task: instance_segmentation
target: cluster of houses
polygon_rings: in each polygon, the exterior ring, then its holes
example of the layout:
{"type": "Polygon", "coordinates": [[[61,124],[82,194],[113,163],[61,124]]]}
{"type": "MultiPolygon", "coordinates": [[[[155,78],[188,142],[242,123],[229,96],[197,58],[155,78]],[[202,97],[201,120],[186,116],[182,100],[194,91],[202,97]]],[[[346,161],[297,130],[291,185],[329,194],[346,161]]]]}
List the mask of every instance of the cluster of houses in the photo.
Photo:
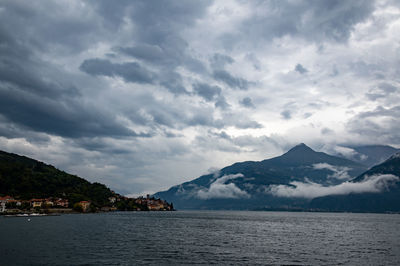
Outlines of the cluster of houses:
{"type": "MultiPolygon", "coordinates": [[[[9,209],[28,209],[32,208],[35,209],[40,208],[38,209],[51,208],[69,208],[69,202],[67,199],[59,198],[49,198],[39,199],[35,198],[28,200],[23,200],[15,199],[10,196],[0,197],[0,212],[5,212],[9,209]]],[[[82,209],[88,209],[90,204],[83,202],[82,209]]]]}
{"type": "Polygon", "coordinates": [[[136,203],[143,206],[143,205],[147,206],[148,210],[152,211],[156,211],[165,210],[171,211],[174,209],[173,208],[172,204],[168,204],[168,203],[160,199],[157,199],[148,195],[147,196],[146,198],[142,197],[135,199],[135,203],[136,203]]]}
{"type": "Polygon", "coordinates": [[[0,213],[16,213],[21,212],[21,210],[41,211],[45,210],[51,212],[69,212],[78,211],[87,212],[96,210],[97,211],[113,211],[117,210],[117,202],[122,201],[134,201],[138,206],[137,211],[145,210],[154,211],[170,211],[174,210],[172,204],[169,204],[165,201],[150,196],[135,198],[137,199],[127,198],[117,194],[109,198],[108,199],[110,204],[99,208],[93,208],[90,201],[81,201],[74,204],[70,203],[68,199],[51,197],[49,198],[35,198],[28,200],[23,200],[15,199],[10,196],[0,196],[0,213]]]}

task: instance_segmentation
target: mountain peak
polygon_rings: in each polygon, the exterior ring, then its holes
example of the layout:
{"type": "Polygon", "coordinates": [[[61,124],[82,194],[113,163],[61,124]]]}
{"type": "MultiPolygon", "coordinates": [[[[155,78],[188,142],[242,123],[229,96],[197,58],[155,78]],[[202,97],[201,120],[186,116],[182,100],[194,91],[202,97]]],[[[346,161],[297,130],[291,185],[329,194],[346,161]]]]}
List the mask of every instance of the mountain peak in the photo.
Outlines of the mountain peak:
{"type": "Polygon", "coordinates": [[[296,161],[297,162],[305,162],[303,163],[310,161],[310,162],[315,161],[316,157],[319,161],[320,159],[321,154],[315,151],[303,143],[300,143],[292,148],[281,156],[279,158],[292,162],[296,161]]]}
{"type": "Polygon", "coordinates": [[[295,153],[300,153],[311,152],[315,152],[314,150],[309,147],[305,144],[303,143],[301,143],[297,145],[290,149],[286,154],[295,153]]]}

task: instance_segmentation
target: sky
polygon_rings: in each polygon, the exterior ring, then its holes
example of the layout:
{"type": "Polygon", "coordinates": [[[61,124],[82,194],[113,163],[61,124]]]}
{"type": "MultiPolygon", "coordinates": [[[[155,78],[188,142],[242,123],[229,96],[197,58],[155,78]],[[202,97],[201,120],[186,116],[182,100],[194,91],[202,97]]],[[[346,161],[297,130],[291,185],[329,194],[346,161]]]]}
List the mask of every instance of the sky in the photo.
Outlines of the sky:
{"type": "Polygon", "coordinates": [[[317,150],[329,152],[348,151],[348,145],[385,144],[400,148],[400,3],[396,1],[334,1],[240,1],[192,1],[186,0],[144,1],[45,1],[0,0],[0,149],[34,158],[93,182],[101,182],[123,195],[139,195],[160,191],[239,161],[260,160],[280,155],[291,147],[302,142],[317,150]]]}

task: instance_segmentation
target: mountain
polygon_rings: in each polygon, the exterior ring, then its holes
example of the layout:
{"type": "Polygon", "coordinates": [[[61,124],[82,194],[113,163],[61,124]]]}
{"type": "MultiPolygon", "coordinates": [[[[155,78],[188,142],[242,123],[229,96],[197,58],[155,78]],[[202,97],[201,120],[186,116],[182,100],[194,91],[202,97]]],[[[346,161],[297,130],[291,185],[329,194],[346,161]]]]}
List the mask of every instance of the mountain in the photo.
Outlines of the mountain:
{"type": "Polygon", "coordinates": [[[364,146],[349,146],[348,148],[354,149],[353,150],[357,153],[353,156],[352,156],[351,160],[355,161],[368,167],[372,167],[373,166],[381,163],[388,159],[391,156],[396,153],[400,152],[400,149],[397,149],[393,147],[386,145],[368,145],[364,146]]]}
{"type": "Polygon", "coordinates": [[[343,195],[332,195],[313,199],[310,204],[310,208],[326,211],[341,211],[364,212],[400,212],[400,153],[398,153],[393,155],[384,162],[373,167],[364,173],[352,180],[350,185],[366,188],[370,188],[373,192],[357,193],[351,193],[343,195]]]}
{"type": "Polygon", "coordinates": [[[8,195],[22,199],[56,197],[67,198],[72,203],[84,200],[90,200],[96,206],[102,206],[109,203],[109,198],[115,194],[104,185],[99,183],[91,183],[80,177],[63,172],[50,165],[44,163],[27,157],[0,151],[0,195],[8,195]]]}
{"type": "Polygon", "coordinates": [[[351,179],[366,171],[366,167],[358,163],[342,158],[329,155],[322,152],[316,152],[303,143],[294,147],[281,156],[257,162],[253,161],[240,162],[224,168],[215,173],[204,175],[194,180],[173,187],[166,191],[156,193],[155,196],[173,202],[178,209],[252,209],[268,207],[275,208],[302,207],[309,201],[301,198],[277,197],[272,189],[282,185],[293,186],[292,182],[310,182],[325,185],[335,185],[351,179]]]}

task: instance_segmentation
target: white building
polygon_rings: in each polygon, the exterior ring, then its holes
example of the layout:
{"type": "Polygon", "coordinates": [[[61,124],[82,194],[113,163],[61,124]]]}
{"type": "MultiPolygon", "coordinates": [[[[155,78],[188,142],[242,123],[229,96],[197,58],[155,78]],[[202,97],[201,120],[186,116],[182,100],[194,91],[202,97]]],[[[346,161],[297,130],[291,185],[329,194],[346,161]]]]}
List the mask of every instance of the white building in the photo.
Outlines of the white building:
{"type": "Polygon", "coordinates": [[[8,196],[3,196],[5,197],[0,197],[0,212],[5,212],[6,208],[6,205],[8,201],[13,200],[15,200],[12,197],[8,196]]]}

